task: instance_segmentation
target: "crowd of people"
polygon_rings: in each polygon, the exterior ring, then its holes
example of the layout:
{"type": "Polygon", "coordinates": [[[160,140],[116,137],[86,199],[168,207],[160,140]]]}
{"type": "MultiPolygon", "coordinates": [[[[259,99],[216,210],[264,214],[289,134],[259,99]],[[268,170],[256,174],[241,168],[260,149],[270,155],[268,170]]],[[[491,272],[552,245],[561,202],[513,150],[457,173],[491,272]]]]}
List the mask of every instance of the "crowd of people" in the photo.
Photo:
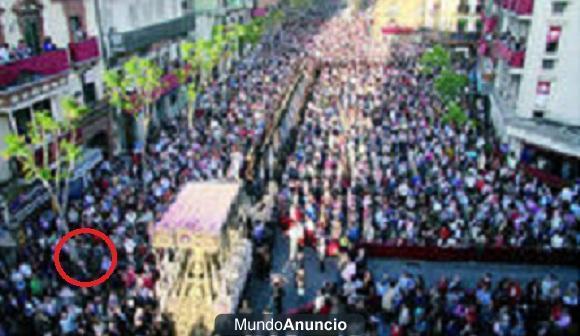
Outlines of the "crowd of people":
{"type": "MultiPolygon", "coordinates": [[[[19,40],[15,47],[11,48],[8,43],[4,43],[0,44],[0,65],[5,64],[12,62],[29,58],[33,56],[33,49],[23,40],[19,40]]],[[[43,42],[41,48],[42,52],[48,52],[57,50],[57,46],[55,45],[50,37],[46,37],[43,42]]]]}
{"type": "Polygon", "coordinates": [[[378,275],[368,267],[364,250],[350,249],[340,261],[340,278],[336,281],[328,281],[322,285],[313,302],[289,313],[333,314],[354,313],[364,316],[369,335],[455,335],[459,336],[478,335],[510,336],[519,335],[573,335],[578,333],[579,327],[578,282],[562,283],[554,274],[524,282],[511,278],[496,278],[490,273],[483,274],[476,283],[469,283],[458,276],[444,276],[438,282],[428,283],[421,274],[407,272],[378,275]]]}
{"type": "MultiPolygon", "coordinates": [[[[200,96],[193,129],[188,129],[185,119],[165,123],[157,138],[146,149],[146,154],[116,157],[105,161],[84,176],[84,189],[80,198],[72,200],[65,216],[44,215],[33,218],[24,224],[24,246],[19,247],[17,264],[12,269],[1,260],[0,270],[0,335],[173,335],[172,318],[160,312],[155,295],[155,285],[159,275],[151,245],[150,229],[168,207],[183,184],[192,182],[214,180],[237,180],[245,178],[247,155],[262,139],[267,128],[271,126],[272,113],[277,109],[300,67],[296,35],[286,34],[277,37],[276,49],[263,44],[256,46],[252,54],[235,63],[231,72],[210,82],[205,92],[200,96]],[[69,230],[86,227],[95,228],[108,235],[118,249],[118,266],[108,281],[98,287],[81,289],[67,285],[54,268],[52,256],[57,241],[69,230]]],[[[81,236],[72,239],[64,246],[60,260],[69,276],[80,281],[94,280],[105,273],[113,263],[106,244],[89,236],[81,236]]]]}
{"type": "MultiPolygon", "coordinates": [[[[445,110],[434,89],[434,76],[420,72],[418,60],[423,48],[410,44],[395,45],[390,59],[380,63],[365,60],[364,51],[356,48],[344,49],[344,59],[332,63],[324,56],[321,60],[320,75],[304,113],[294,150],[289,159],[281,182],[280,205],[284,209],[282,221],[291,239],[291,258],[295,257],[298,243],[323,244],[334,246],[370,242],[401,246],[469,247],[473,246],[575,248],[579,245],[578,225],[580,218],[580,184],[555,190],[518,169],[518,158],[514,151],[483,131],[480,111],[466,105],[466,111],[473,121],[461,125],[444,121],[445,110]]],[[[330,45],[341,36],[332,37],[333,33],[324,36],[330,45]]],[[[365,27],[354,23],[352,27],[365,27]]],[[[313,55],[320,53],[314,48],[313,55]]]]}
{"type": "MultiPolygon", "coordinates": [[[[348,250],[360,242],[452,247],[465,245],[578,247],[579,185],[556,192],[519,172],[513,153],[481,134],[477,125],[456,126],[442,122],[442,107],[433,90],[433,78],[418,72],[416,57],[423,49],[402,43],[388,61],[385,48],[371,46],[369,19],[338,17],[326,22],[309,19],[289,21],[281,33],[256,47],[255,53],[235,64],[232,73],[211,82],[200,98],[193,129],[188,129],[184,120],[169,123],[142,156],[111,158],[85,175],[83,197],[72,201],[65,217],[40,216],[24,223],[25,244],[19,248],[16,268],[0,263],[0,335],[172,335],[171,317],[160,313],[154,290],[159,275],[150,241],[150,226],[159,219],[183,184],[194,181],[246,179],[247,154],[261,143],[289,87],[308,59],[320,64],[319,75],[299,128],[295,146],[282,175],[277,204],[289,229],[291,259],[298,259],[299,244],[316,246],[323,260],[330,251],[348,250]],[[109,280],[98,288],[80,289],[69,286],[56,274],[51,258],[56,243],[66,231],[82,227],[96,228],[108,234],[118,248],[119,265],[109,280]]],[[[431,291],[417,276],[405,275],[378,285],[365,270],[363,253],[344,263],[343,281],[323,288],[314,306],[318,313],[331,301],[364,313],[370,320],[387,318],[397,320],[390,334],[401,335],[404,329],[420,334],[433,327],[450,334],[476,334],[480,330],[491,330],[498,335],[522,334],[534,327],[570,328],[570,317],[576,311],[577,289],[560,292],[554,282],[531,284],[525,294],[514,281],[503,281],[495,288],[486,277],[473,293],[455,280],[444,280],[431,291]]],[[[93,279],[105,273],[112,261],[105,245],[88,237],[69,240],[60,257],[66,271],[77,280],[93,279]]],[[[267,218],[253,227],[252,234],[259,237],[267,218]]]]}

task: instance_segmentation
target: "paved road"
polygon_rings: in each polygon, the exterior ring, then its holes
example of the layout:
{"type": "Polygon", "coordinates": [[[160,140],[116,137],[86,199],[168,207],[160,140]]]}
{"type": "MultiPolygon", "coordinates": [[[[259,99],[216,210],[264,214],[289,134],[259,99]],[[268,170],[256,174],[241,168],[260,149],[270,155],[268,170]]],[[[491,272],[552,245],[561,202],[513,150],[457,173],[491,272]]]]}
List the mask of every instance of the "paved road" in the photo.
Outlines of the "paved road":
{"type": "MultiPolygon", "coordinates": [[[[412,274],[421,274],[428,283],[434,283],[443,276],[451,277],[457,274],[462,278],[465,285],[474,285],[485,272],[491,272],[496,280],[505,277],[514,278],[525,282],[535,278],[541,278],[549,273],[553,273],[564,283],[580,280],[580,268],[556,266],[518,265],[494,263],[454,262],[456,263],[409,261],[386,259],[371,259],[368,266],[373,272],[375,278],[380,279],[385,272],[395,276],[407,271],[412,274]]],[[[281,233],[277,232],[274,246],[273,265],[273,273],[282,273],[288,281],[284,303],[284,310],[299,307],[311,301],[324,281],[335,281],[339,276],[335,260],[327,260],[325,273],[320,273],[317,257],[314,250],[308,249],[305,254],[306,264],[306,297],[301,300],[296,293],[293,281],[294,269],[288,262],[288,241],[281,233]]],[[[269,281],[264,281],[252,276],[249,280],[245,296],[256,313],[270,308],[272,290],[269,281]]]]}

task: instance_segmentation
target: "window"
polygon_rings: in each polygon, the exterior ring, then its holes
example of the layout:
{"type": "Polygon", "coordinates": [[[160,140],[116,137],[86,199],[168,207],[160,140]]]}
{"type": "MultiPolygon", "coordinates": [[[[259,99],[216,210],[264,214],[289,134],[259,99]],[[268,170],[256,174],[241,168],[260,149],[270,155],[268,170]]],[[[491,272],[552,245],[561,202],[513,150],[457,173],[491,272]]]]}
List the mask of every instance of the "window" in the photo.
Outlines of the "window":
{"type": "Polygon", "coordinates": [[[536,102],[535,102],[537,107],[541,109],[546,108],[550,94],[551,90],[551,82],[547,81],[538,81],[537,85],[536,102]]]}
{"type": "Polygon", "coordinates": [[[556,16],[560,16],[563,15],[567,7],[568,3],[565,1],[556,1],[552,3],[552,14],[556,16]]]}
{"type": "Polygon", "coordinates": [[[542,62],[542,68],[545,70],[550,70],[555,68],[556,61],[551,59],[544,59],[542,62]]]}
{"type": "Polygon", "coordinates": [[[547,36],[546,47],[546,52],[553,53],[557,52],[559,46],[559,42],[562,31],[562,27],[558,26],[550,26],[547,36]]]}
{"type": "Polygon", "coordinates": [[[80,17],[76,16],[71,16],[69,19],[69,27],[70,33],[74,42],[79,42],[83,40],[84,40],[84,34],[82,25],[80,17]]]}
{"type": "Polygon", "coordinates": [[[16,127],[16,132],[20,135],[25,135],[27,132],[30,121],[31,123],[32,117],[31,112],[29,108],[24,108],[26,109],[21,109],[16,111],[13,113],[13,117],[15,121],[16,127]]]}
{"type": "Polygon", "coordinates": [[[466,31],[467,24],[467,20],[465,19],[459,19],[457,25],[457,32],[462,33],[466,31]]]}
{"type": "Polygon", "coordinates": [[[545,112],[540,110],[537,110],[533,111],[533,118],[539,119],[543,119],[544,117],[545,112]]]}
{"type": "Polygon", "coordinates": [[[481,19],[477,19],[476,24],[476,31],[478,32],[482,32],[483,30],[483,23],[481,19]]]}
{"type": "Polygon", "coordinates": [[[94,82],[90,82],[88,83],[84,83],[82,87],[83,94],[84,98],[84,101],[86,105],[91,105],[95,103],[96,103],[96,86],[94,82]]]}

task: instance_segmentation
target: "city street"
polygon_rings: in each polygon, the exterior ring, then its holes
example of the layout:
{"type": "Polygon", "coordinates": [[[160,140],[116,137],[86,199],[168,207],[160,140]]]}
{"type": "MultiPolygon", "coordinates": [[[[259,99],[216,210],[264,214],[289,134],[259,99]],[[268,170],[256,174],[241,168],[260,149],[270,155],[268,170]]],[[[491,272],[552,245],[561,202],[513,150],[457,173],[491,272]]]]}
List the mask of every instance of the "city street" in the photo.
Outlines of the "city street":
{"type": "Polygon", "coordinates": [[[580,65],[580,1],[495,0],[0,0],[0,336],[168,336],[269,335],[276,331],[304,336],[330,330],[322,320],[342,313],[356,315],[360,329],[344,336],[571,336],[580,335],[580,65]],[[261,315],[235,332],[219,328],[238,326],[236,314],[251,313],[311,319],[296,329],[265,322],[261,315]],[[223,324],[215,322],[219,315],[230,315],[223,324]]]}

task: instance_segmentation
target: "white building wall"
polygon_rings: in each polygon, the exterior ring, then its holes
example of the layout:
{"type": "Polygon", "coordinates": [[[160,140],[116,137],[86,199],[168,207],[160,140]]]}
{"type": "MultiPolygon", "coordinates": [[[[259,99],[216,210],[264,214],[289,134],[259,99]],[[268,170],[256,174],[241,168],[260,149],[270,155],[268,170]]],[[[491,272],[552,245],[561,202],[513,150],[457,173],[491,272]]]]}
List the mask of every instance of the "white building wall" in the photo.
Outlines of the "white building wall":
{"type": "Polygon", "coordinates": [[[59,48],[66,48],[71,41],[70,40],[68,20],[64,13],[63,2],[56,2],[49,0],[43,0],[43,14],[44,18],[43,23],[45,36],[50,37],[55,45],[59,48]]]}
{"type": "Polygon", "coordinates": [[[555,71],[558,82],[549,105],[550,117],[555,120],[572,125],[580,126],[580,1],[570,1],[565,15],[565,20],[562,24],[562,32],[555,71]]]}
{"type": "Polygon", "coordinates": [[[126,32],[156,24],[179,17],[181,14],[181,1],[153,0],[100,0],[102,11],[102,20],[104,33],[108,33],[112,27],[118,32],[126,32]]]}
{"type": "MultiPolygon", "coordinates": [[[[38,0],[38,3],[42,5],[43,27],[44,33],[46,37],[51,37],[54,43],[60,48],[66,48],[70,40],[67,18],[64,14],[63,3],[50,0],[38,0]]],[[[5,11],[2,17],[6,42],[12,47],[16,46],[22,35],[18,23],[18,18],[13,9],[18,0],[0,0],[0,8],[4,8],[5,11]]]]}
{"type": "Polygon", "coordinates": [[[517,106],[517,115],[526,118],[532,118],[535,110],[544,112],[544,118],[572,125],[580,125],[580,44],[578,40],[580,33],[580,1],[569,1],[564,15],[559,16],[552,13],[552,1],[535,1],[535,7],[530,23],[526,47],[526,56],[525,65],[522,71],[522,77],[517,106]],[[558,51],[554,53],[546,53],[546,39],[550,26],[561,26],[562,30],[558,51]],[[537,99],[537,87],[538,81],[547,81],[551,83],[550,95],[545,106],[539,105],[537,99]],[[543,60],[555,60],[555,69],[543,69],[543,60]]]}

